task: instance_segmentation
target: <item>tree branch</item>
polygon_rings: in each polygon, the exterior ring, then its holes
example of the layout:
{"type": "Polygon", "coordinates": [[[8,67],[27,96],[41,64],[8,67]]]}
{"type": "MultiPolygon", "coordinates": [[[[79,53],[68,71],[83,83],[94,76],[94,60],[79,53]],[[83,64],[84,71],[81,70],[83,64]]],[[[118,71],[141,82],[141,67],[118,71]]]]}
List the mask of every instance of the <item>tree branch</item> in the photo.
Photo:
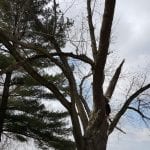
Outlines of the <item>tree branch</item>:
{"type": "Polygon", "coordinates": [[[16,62],[16,63],[11,65],[4,69],[1,69],[0,74],[1,75],[7,73],[5,72],[10,72],[17,69],[22,66],[23,63],[30,62],[39,58],[44,58],[45,57],[46,58],[48,56],[44,55],[36,55],[25,59],[20,62],[16,62]]]}
{"type": "MultiPolygon", "coordinates": [[[[49,81],[48,81],[35,71],[28,62],[24,63],[23,62],[22,66],[28,73],[42,85],[46,87],[54,93],[57,98],[68,111],[70,111],[70,104],[65,98],[59,91],[55,85],[49,81]]],[[[12,56],[17,60],[15,61],[21,62],[23,60],[25,61],[18,53],[14,47],[9,41],[8,43],[9,39],[8,40],[4,33],[2,36],[2,33],[0,37],[0,42],[2,42],[9,51],[12,56]]]]}
{"type": "MultiPolygon", "coordinates": [[[[89,64],[89,66],[90,64],[93,69],[94,67],[94,63],[90,58],[83,54],[77,55],[70,52],[70,53],[60,51],[60,49],[58,46],[55,46],[55,48],[59,49],[59,52],[52,53],[48,53],[47,50],[42,47],[41,46],[29,43],[25,43],[17,40],[13,35],[13,37],[7,34],[7,31],[4,30],[0,28],[0,34],[2,35],[6,34],[5,35],[9,41],[11,41],[23,47],[23,48],[32,49],[38,51],[43,54],[45,54],[51,56],[52,59],[52,56],[60,56],[71,57],[75,59],[77,59],[84,62],[89,64]]],[[[53,40],[54,42],[54,39],[53,40]]]]}
{"type": "MultiPolygon", "coordinates": [[[[85,131],[87,126],[88,120],[88,118],[83,105],[80,99],[80,97],[78,93],[76,83],[75,78],[71,69],[66,58],[67,57],[65,57],[62,55],[60,55],[60,60],[61,60],[63,64],[63,68],[62,68],[65,75],[69,82],[71,101],[72,99],[72,105],[76,106],[74,105],[76,105],[78,110],[79,116],[80,116],[84,131],[85,131]]],[[[55,49],[57,53],[62,53],[62,52],[57,42],[54,37],[51,37],[50,40],[53,45],[54,45],[54,49],[55,49]]]]}
{"type": "Polygon", "coordinates": [[[116,126],[122,116],[126,111],[131,103],[136,97],[137,99],[137,95],[138,97],[141,93],[150,88],[150,84],[148,84],[138,90],[129,97],[124,104],[120,110],[116,115],[114,119],[110,125],[109,130],[109,134],[112,133],[112,132],[116,126]]]}
{"type": "MultiPolygon", "coordinates": [[[[116,126],[115,128],[124,134],[125,134],[127,133],[120,128],[116,126]]],[[[109,118],[110,123],[112,123],[112,120],[109,118]]]]}
{"type": "Polygon", "coordinates": [[[11,80],[12,72],[7,72],[6,75],[5,81],[4,85],[3,92],[0,105],[0,140],[1,142],[1,138],[3,130],[4,122],[6,114],[7,107],[9,95],[9,91],[10,85],[11,80]]]}
{"type": "Polygon", "coordinates": [[[89,118],[90,116],[90,112],[91,112],[87,103],[84,97],[83,98],[83,94],[82,87],[85,80],[92,75],[92,73],[88,73],[87,75],[83,77],[79,86],[80,90],[80,97],[86,111],[88,115],[89,118]]]}
{"type": "MultiPolygon", "coordinates": [[[[34,49],[41,54],[45,55],[53,62],[61,68],[63,72],[66,76],[69,81],[70,86],[72,93],[72,103],[74,103],[76,102],[78,108],[79,114],[81,118],[84,128],[85,129],[87,125],[88,119],[83,107],[82,103],[80,100],[77,90],[75,86],[75,80],[72,73],[71,69],[70,69],[66,59],[64,55],[59,55],[62,53],[60,48],[55,39],[51,37],[50,40],[54,46],[57,52],[52,55],[42,48],[33,44],[28,44],[15,40],[13,40],[13,37],[11,38],[5,34],[3,30],[1,28],[0,31],[0,39],[4,45],[8,48],[11,53],[15,58],[17,61],[21,61],[25,59],[21,58],[16,50],[11,50],[11,44],[8,42],[6,41],[11,41],[24,47],[24,48],[33,49],[34,49]],[[60,58],[62,61],[62,63],[53,57],[54,56],[58,56],[56,55],[60,56],[60,58]],[[5,40],[3,39],[4,37],[5,39],[5,40]]],[[[25,62],[22,66],[31,76],[43,85],[50,89],[61,102],[68,110],[70,109],[69,104],[69,102],[64,99],[59,91],[55,86],[53,89],[53,84],[48,83],[48,85],[47,86],[47,81],[38,74],[30,65],[26,63],[25,62]],[[28,66],[29,65],[29,68],[28,66]]],[[[71,55],[73,54],[68,54],[71,55]]]]}
{"type": "Polygon", "coordinates": [[[63,55],[61,56],[71,57],[75,59],[77,59],[86,63],[90,64],[92,67],[93,68],[94,67],[94,63],[90,58],[83,54],[77,55],[74,54],[70,52],[70,53],[65,52],[61,52],[59,53],[49,53],[50,55],[55,56],[59,56],[63,55]]]}
{"type": "Polygon", "coordinates": [[[124,63],[124,59],[116,70],[115,73],[112,78],[106,91],[105,96],[106,97],[109,99],[112,97],[114,91],[118,80],[121,72],[122,67],[124,63]]]}
{"type": "Polygon", "coordinates": [[[110,37],[112,24],[113,20],[115,5],[116,0],[105,0],[105,6],[103,18],[102,25],[100,33],[99,46],[97,59],[96,64],[96,68],[98,68],[100,76],[98,77],[102,79],[103,77],[103,73],[107,57],[109,47],[110,43],[110,37]]]}
{"type": "Polygon", "coordinates": [[[95,36],[93,23],[92,18],[91,4],[91,0],[87,0],[87,7],[88,19],[88,23],[90,31],[91,44],[93,56],[93,57],[96,62],[97,52],[97,48],[95,36]]]}
{"type": "Polygon", "coordinates": [[[103,113],[105,116],[105,101],[103,93],[103,89],[104,75],[104,70],[108,53],[109,43],[110,45],[110,40],[111,28],[114,14],[115,4],[116,0],[105,0],[105,6],[103,18],[101,30],[100,34],[99,47],[97,56],[95,66],[93,73],[93,93],[94,109],[96,110],[100,109],[103,110],[104,113],[103,113]]]}
{"type": "Polygon", "coordinates": [[[145,116],[140,110],[133,107],[129,107],[127,108],[136,112],[143,118],[150,120],[150,117],[145,116]]]}

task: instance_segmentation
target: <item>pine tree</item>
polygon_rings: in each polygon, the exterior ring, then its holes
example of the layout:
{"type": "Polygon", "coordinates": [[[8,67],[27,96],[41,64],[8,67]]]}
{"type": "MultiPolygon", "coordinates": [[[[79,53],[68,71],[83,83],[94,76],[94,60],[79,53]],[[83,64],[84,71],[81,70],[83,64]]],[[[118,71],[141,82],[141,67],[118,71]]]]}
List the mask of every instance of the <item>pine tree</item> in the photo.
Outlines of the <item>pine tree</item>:
{"type": "MultiPolygon", "coordinates": [[[[49,100],[55,99],[54,95],[46,92],[46,89],[40,86],[39,83],[34,80],[20,68],[20,69],[16,70],[11,73],[11,80],[9,86],[10,91],[8,96],[9,96],[7,105],[7,109],[4,123],[3,128],[3,132],[10,135],[23,142],[29,138],[33,138],[37,143],[40,147],[44,148],[45,146],[50,147],[54,147],[57,149],[65,149],[66,146],[72,148],[74,147],[72,142],[64,137],[70,134],[71,129],[66,128],[66,122],[65,118],[69,114],[66,112],[51,112],[46,109],[43,103],[45,99],[49,100]]],[[[44,75],[51,80],[56,83],[57,86],[62,86],[62,90],[65,94],[67,88],[63,86],[65,81],[62,74],[58,74],[54,76],[44,75]]],[[[1,70],[9,64],[11,59],[5,55],[1,55],[0,65],[1,70]]],[[[37,69],[38,61],[35,65],[37,69]]],[[[44,68],[44,62],[43,65],[44,68]]],[[[7,78],[7,72],[6,75],[7,78]]]]}
{"type": "MultiPolygon", "coordinates": [[[[66,128],[66,123],[64,118],[69,114],[66,112],[51,112],[47,111],[44,105],[42,100],[46,99],[50,100],[56,98],[52,93],[47,93],[45,88],[44,88],[36,81],[31,78],[28,74],[23,71],[23,69],[18,67],[22,62],[17,62],[11,57],[9,53],[5,47],[1,46],[0,57],[1,57],[0,62],[1,72],[5,73],[6,77],[10,71],[11,76],[11,80],[8,85],[9,93],[7,103],[7,110],[5,106],[4,114],[4,124],[2,121],[2,131],[10,134],[21,141],[26,141],[28,137],[33,139],[44,149],[45,145],[59,149],[68,149],[74,149],[74,145],[72,141],[68,140],[63,136],[69,135],[71,129],[66,128]]],[[[47,7],[47,4],[51,2],[48,0],[24,1],[26,0],[9,0],[11,1],[2,0],[0,3],[0,26],[6,30],[11,31],[10,35],[13,34],[19,40],[32,41],[35,45],[42,44],[48,51],[52,51],[52,44],[48,42],[47,38],[52,36],[49,35],[54,35],[59,42],[59,46],[63,47],[65,44],[65,31],[71,27],[72,23],[68,18],[64,23],[63,20],[63,15],[61,11],[57,11],[59,6],[54,2],[53,7],[47,7]],[[45,34],[41,39],[39,34],[45,34]]],[[[47,58],[46,60],[44,55],[31,49],[22,49],[14,44],[15,48],[21,51],[22,55],[26,58],[26,62],[31,63],[29,64],[35,67],[33,68],[46,77],[44,78],[52,81],[61,89],[63,94],[67,96],[68,89],[66,86],[66,79],[64,81],[63,74],[50,75],[44,71],[45,67],[48,72],[54,64],[47,58]]]]}

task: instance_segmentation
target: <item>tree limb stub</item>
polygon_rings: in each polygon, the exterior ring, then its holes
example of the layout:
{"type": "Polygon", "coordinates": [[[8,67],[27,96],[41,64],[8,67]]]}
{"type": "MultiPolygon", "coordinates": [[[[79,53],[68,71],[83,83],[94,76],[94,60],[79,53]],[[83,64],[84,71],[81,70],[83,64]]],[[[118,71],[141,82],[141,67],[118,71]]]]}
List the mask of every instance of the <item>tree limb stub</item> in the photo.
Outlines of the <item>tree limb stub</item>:
{"type": "Polygon", "coordinates": [[[121,70],[125,60],[124,59],[116,70],[112,78],[106,91],[105,96],[106,97],[109,99],[112,97],[114,91],[118,80],[121,72],[121,70]]]}

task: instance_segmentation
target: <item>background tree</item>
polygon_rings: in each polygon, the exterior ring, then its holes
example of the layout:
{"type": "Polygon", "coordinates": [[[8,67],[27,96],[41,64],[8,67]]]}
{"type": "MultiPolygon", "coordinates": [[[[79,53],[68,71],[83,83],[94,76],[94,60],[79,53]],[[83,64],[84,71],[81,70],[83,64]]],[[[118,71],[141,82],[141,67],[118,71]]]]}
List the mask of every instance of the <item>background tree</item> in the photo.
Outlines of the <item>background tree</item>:
{"type": "MultiPolygon", "coordinates": [[[[108,142],[108,137],[114,130],[118,123],[120,119],[130,107],[133,101],[136,101],[139,96],[145,91],[150,88],[150,84],[144,84],[126,98],[125,102],[111,120],[110,124],[108,120],[109,115],[108,110],[109,104],[108,106],[109,101],[112,97],[118,81],[124,61],[124,60],[118,66],[105,92],[102,84],[105,82],[105,73],[104,71],[109,52],[111,29],[113,20],[116,1],[114,0],[105,0],[105,4],[103,17],[101,25],[100,33],[98,43],[96,40],[94,30],[93,20],[93,16],[91,8],[91,0],[87,0],[87,13],[89,28],[89,32],[91,39],[91,43],[92,59],[88,57],[84,54],[77,54],[71,52],[67,52],[63,51],[61,47],[65,45],[65,43],[61,43],[59,38],[56,37],[57,33],[60,33],[62,27],[67,27],[65,26],[59,26],[59,30],[54,30],[53,34],[47,27],[48,23],[40,17],[40,15],[35,16],[32,31],[29,26],[25,33],[32,33],[32,37],[30,40],[18,39],[18,34],[13,34],[12,30],[6,28],[6,25],[1,27],[0,32],[0,41],[7,49],[11,55],[15,58],[16,62],[21,63],[21,66],[37,81],[42,85],[49,89],[68,111],[70,115],[72,123],[73,129],[73,133],[76,144],[77,149],[84,150],[106,150],[107,140],[108,142]],[[30,50],[34,52],[34,56],[41,55],[48,59],[60,68],[65,77],[67,81],[67,86],[69,86],[69,89],[67,97],[63,96],[61,89],[57,86],[51,81],[45,78],[42,73],[37,71],[27,60],[32,57],[28,53],[26,57],[22,56],[21,49],[25,52],[30,50]],[[93,102],[93,108],[94,109],[90,110],[81,92],[79,92],[80,87],[77,83],[75,73],[72,67],[72,58],[81,61],[90,65],[92,71],[93,93],[93,97],[91,101],[93,102]],[[43,44],[43,41],[47,41],[49,45],[45,47],[43,44]],[[37,39],[38,36],[38,43],[31,39],[37,39]]],[[[131,108],[140,114],[143,118],[150,119],[142,112],[141,103],[137,106],[131,108]]],[[[60,20],[55,15],[53,22],[55,27],[60,20]]],[[[57,13],[57,5],[55,0],[53,2],[53,6],[55,14],[57,13]]],[[[51,16],[47,11],[45,15],[51,16]]],[[[65,38],[64,33],[61,39],[65,38]]],[[[149,102],[145,105],[149,106],[149,102]]]]}
{"type": "MultiPolygon", "coordinates": [[[[49,100],[51,99],[55,100],[55,96],[51,93],[47,93],[45,88],[40,86],[39,83],[32,79],[28,74],[24,72],[10,55],[8,51],[1,45],[0,56],[1,57],[0,64],[1,74],[2,80],[6,80],[1,83],[2,88],[4,85],[1,101],[0,118],[0,133],[14,137],[23,142],[29,138],[33,138],[38,144],[41,148],[48,147],[54,147],[57,149],[62,149],[66,148],[66,146],[70,149],[74,148],[74,143],[67,139],[67,137],[72,129],[66,127],[66,118],[69,114],[66,112],[51,112],[46,109],[43,103],[45,99],[49,100]],[[6,77],[3,76],[6,75],[6,77]]],[[[50,30],[58,30],[57,32],[57,36],[60,42],[61,46],[63,46],[63,33],[65,29],[60,29],[59,25],[58,23],[54,29],[53,21],[56,14],[61,17],[63,16],[60,11],[54,15],[52,7],[51,9],[39,10],[48,2],[40,1],[31,2],[34,5],[33,8],[29,7],[28,6],[30,2],[20,1],[1,1],[1,25],[7,24],[7,27],[12,29],[14,34],[20,34],[17,39],[24,38],[27,40],[31,40],[37,43],[38,36],[33,38],[31,34],[25,35],[25,31],[28,26],[33,26],[32,19],[39,13],[53,14],[49,19],[48,16],[44,16],[43,18],[49,24],[50,30]]],[[[33,58],[28,60],[33,66],[36,70],[41,72],[48,80],[52,80],[57,86],[61,88],[63,94],[66,95],[67,87],[63,85],[66,81],[61,73],[54,75],[50,75],[46,73],[51,68],[55,65],[47,59],[43,59],[43,55],[39,55],[34,57],[34,52],[31,50],[27,50],[24,54],[23,49],[22,53],[25,57],[29,54],[33,58]]],[[[43,44],[48,45],[47,41],[43,41],[43,44]]],[[[60,23],[63,24],[63,22],[60,23]]]]}
{"type": "MultiPolygon", "coordinates": [[[[3,91],[1,99],[0,111],[1,113],[0,117],[1,137],[2,134],[11,138],[15,138],[18,140],[23,142],[28,140],[29,138],[33,138],[38,145],[43,149],[47,147],[55,147],[55,149],[65,149],[67,145],[67,147],[72,149],[74,146],[72,141],[66,139],[72,129],[66,128],[66,123],[65,119],[69,114],[66,112],[53,112],[48,110],[52,108],[45,109],[44,100],[50,101],[55,99],[54,95],[50,93],[47,93],[45,89],[39,85],[39,83],[34,80],[26,73],[21,68],[11,71],[6,72],[6,77],[4,78],[4,82],[5,83],[1,82],[1,87],[3,87],[3,91]]],[[[54,76],[49,76],[45,74],[46,78],[53,81],[58,86],[64,91],[64,96],[67,87],[63,88],[64,82],[65,82],[64,78],[62,74],[58,74],[54,76]]],[[[13,58],[5,54],[1,54],[0,67],[2,70],[6,68],[13,63],[13,58]]],[[[51,66],[48,62],[43,62],[41,70],[48,65],[51,66]]],[[[34,67],[38,68],[38,61],[34,61],[34,67]]]]}

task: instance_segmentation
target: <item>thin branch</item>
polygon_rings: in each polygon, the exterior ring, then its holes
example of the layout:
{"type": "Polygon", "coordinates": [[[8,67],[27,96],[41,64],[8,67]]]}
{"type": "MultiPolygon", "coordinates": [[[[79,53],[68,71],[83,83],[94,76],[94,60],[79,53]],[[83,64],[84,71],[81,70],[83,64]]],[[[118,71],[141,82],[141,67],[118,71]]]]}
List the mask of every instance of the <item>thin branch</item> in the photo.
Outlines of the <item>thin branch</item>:
{"type": "MultiPolygon", "coordinates": [[[[120,128],[116,126],[115,128],[124,134],[125,134],[127,133],[120,128]]],[[[112,120],[109,118],[110,123],[112,123],[112,120]]]]}
{"type": "MultiPolygon", "coordinates": [[[[75,59],[77,59],[86,63],[90,64],[92,67],[92,68],[94,67],[94,63],[90,58],[83,54],[78,55],[71,53],[67,53],[60,51],[60,48],[58,46],[58,45],[54,47],[57,49],[59,49],[59,51],[60,52],[54,53],[48,53],[47,50],[42,47],[38,45],[38,46],[34,44],[29,43],[25,43],[17,40],[17,39],[14,38],[16,37],[12,37],[8,35],[6,35],[4,30],[0,28],[0,34],[5,34],[9,40],[10,41],[11,41],[22,46],[23,47],[29,49],[33,49],[38,51],[43,54],[48,55],[52,58],[52,56],[62,56],[71,57],[75,59]]],[[[55,41],[54,43],[56,43],[55,41]]]]}
{"type": "Polygon", "coordinates": [[[61,56],[71,57],[75,59],[77,59],[86,63],[90,64],[92,67],[93,68],[94,67],[94,63],[90,58],[83,54],[81,54],[77,55],[70,52],[71,53],[67,52],[69,53],[65,52],[61,52],[59,53],[49,53],[49,55],[55,56],[59,56],[63,55],[61,56]]]}
{"type": "Polygon", "coordinates": [[[56,0],[53,0],[53,4],[54,16],[54,25],[53,32],[53,36],[55,36],[56,29],[57,25],[57,9],[56,11],[57,7],[56,0]]]}
{"type": "Polygon", "coordinates": [[[140,110],[133,107],[129,107],[127,108],[136,112],[143,118],[150,120],[150,117],[145,116],[140,110]]]}
{"type": "Polygon", "coordinates": [[[69,9],[71,9],[71,8],[74,4],[76,1],[77,0],[73,0],[73,1],[70,5],[63,13],[64,14],[66,14],[69,9]]]}
{"type": "MultiPolygon", "coordinates": [[[[79,112],[79,116],[80,116],[84,131],[86,129],[88,121],[88,118],[83,105],[81,101],[77,90],[75,78],[72,71],[71,67],[69,65],[67,60],[65,56],[61,55],[60,56],[60,60],[61,60],[63,65],[62,66],[61,68],[62,70],[69,82],[70,88],[70,94],[72,102],[72,106],[73,104],[75,108],[75,103],[79,112]]],[[[57,53],[62,53],[61,49],[58,43],[54,37],[49,37],[50,42],[53,44],[54,48],[55,49],[57,53]]]]}
{"type": "Polygon", "coordinates": [[[85,80],[92,75],[92,73],[88,73],[87,75],[83,77],[79,86],[80,88],[80,95],[83,95],[82,91],[82,87],[84,83],[85,80]]]}
{"type": "Polygon", "coordinates": [[[1,75],[6,73],[7,72],[13,71],[20,68],[21,67],[23,63],[30,62],[40,58],[47,58],[47,56],[45,55],[36,55],[25,59],[20,62],[16,62],[16,63],[11,65],[4,69],[1,69],[0,74],[1,75]]]}
{"type": "Polygon", "coordinates": [[[127,91],[126,96],[126,100],[128,98],[129,94],[132,89],[134,84],[135,84],[135,78],[133,77],[132,81],[128,90],[127,91]]]}
{"type": "Polygon", "coordinates": [[[86,111],[88,115],[89,118],[90,115],[90,110],[88,105],[84,97],[83,96],[83,92],[82,87],[85,80],[93,74],[91,73],[89,73],[89,74],[83,77],[79,86],[80,90],[80,97],[86,111]]]}
{"type": "Polygon", "coordinates": [[[86,101],[82,95],[80,95],[80,98],[82,102],[87,113],[88,117],[90,117],[90,114],[91,112],[88,105],[86,101]]]}
{"type": "Polygon", "coordinates": [[[96,40],[95,36],[93,23],[92,18],[91,4],[91,0],[87,0],[87,7],[88,19],[88,23],[90,32],[91,44],[93,56],[94,60],[96,60],[97,54],[97,49],[96,40]]]}
{"type": "Polygon", "coordinates": [[[119,121],[120,119],[126,111],[133,100],[136,98],[143,92],[150,88],[150,84],[148,84],[138,90],[129,97],[124,104],[120,110],[116,115],[109,128],[109,134],[112,133],[112,132],[119,121]]]}

